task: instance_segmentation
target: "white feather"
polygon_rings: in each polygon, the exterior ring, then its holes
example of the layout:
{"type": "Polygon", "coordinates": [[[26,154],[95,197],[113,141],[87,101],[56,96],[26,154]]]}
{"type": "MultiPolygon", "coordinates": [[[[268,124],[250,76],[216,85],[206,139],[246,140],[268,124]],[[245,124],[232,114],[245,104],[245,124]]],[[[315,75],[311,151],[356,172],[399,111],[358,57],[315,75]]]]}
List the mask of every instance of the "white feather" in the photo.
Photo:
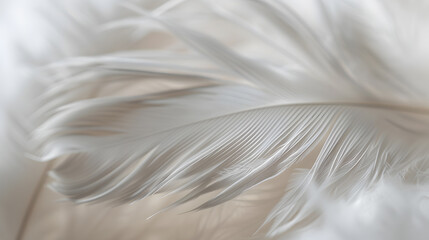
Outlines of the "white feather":
{"type": "MultiPolygon", "coordinates": [[[[427,59],[426,30],[428,20],[423,9],[428,9],[425,1],[334,1],[330,2],[308,1],[300,5],[278,0],[256,1],[168,1],[162,5],[150,1],[113,7],[91,25],[81,25],[82,17],[62,17],[64,28],[58,38],[51,34],[47,41],[64,41],[65,49],[53,53],[48,60],[40,60],[34,65],[45,67],[33,71],[42,88],[38,101],[20,117],[34,109],[28,122],[31,134],[29,155],[42,161],[55,161],[52,188],[77,203],[100,202],[105,201],[121,204],[150,199],[165,194],[169,199],[153,212],[161,215],[171,207],[216,212],[242,198],[252,206],[252,193],[257,200],[262,198],[264,186],[286,189],[269,193],[269,204],[263,207],[259,200],[253,204],[261,209],[249,214],[253,220],[241,238],[254,236],[269,239],[311,239],[319,235],[327,239],[390,239],[397,236],[385,232],[393,224],[384,224],[386,209],[379,214],[373,207],[366,212],[376,214],[370,220],[360,215],[361,201],[375,198],[374,206],[385,205],[397,208],[400,217],[405,210],[404,201],[411,201],[409,220],[418,222],[404,226],[404,236],[420,239],[426,232],[418,223],[428,221],[427,214],[419,215],[418,202],[426,196],[422,189],[427,185],[429,160],[427,146],[429,134],[428,85],[425,80],[429,74],[422,63],[427,59]],[[129,33],[128,29],[138,29],[134,36],[142,37],[142,45],[126,46],[132,37],[114,37],[120,32],[129,33]],[[99,28],[105,30],[88,38],[85,34],[99,28]],[[368,236],[355,231],[360,228],[368,229],[368,236]],[[410,198],[401,197],[401,192],[413,194],[410,198]],[[304,167],[294,178],[289,175],[304,167]],[[394,200],[384,199],[387,193],[394,200]],[[351,221],[341,222],[340,217],[351,221]],[[333,217],[336,212],[344,215],[333,217]]],[[[240,230],[242,224],[212,228],[208,223],[196,228],[214,239],[227,239],[240,230]]],[[[220,223],[214,216],[202,214],[201,218],[220,223]]],[[[246,222],[245,217],[234,217],[234,210],[226,216],[246,222]]],[[[200,234],[186,235],[182,238],[200,238],[200,234]]],[[[122,217],[126,209],[114,214],[122,217]]],[[[92,219],[83,213],[80,218],[92,219]]],[[[186,213],[185,218],[198,213],[186,213]]]]}

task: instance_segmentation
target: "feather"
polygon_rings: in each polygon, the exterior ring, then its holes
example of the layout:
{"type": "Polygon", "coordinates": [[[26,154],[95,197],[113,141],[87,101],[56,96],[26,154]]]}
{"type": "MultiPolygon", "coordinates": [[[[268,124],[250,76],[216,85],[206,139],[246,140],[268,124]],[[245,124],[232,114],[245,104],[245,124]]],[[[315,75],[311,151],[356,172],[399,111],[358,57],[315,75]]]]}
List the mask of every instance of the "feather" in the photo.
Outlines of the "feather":
{"type": "Polygon", "coordinates": [[[418,222],[428,222],[427,209],[418,206],[427,196],[429,120],[427,70],[421,63],[427,60],[426,29],[428,20],[423,10],[428,6],[422,1],[334,1],[330,2],[310,1],[295,5],[281,0],[253,1],[178,1],[159,3],[144,1],[126,5],[104,4],[115,8],[91,14],[96,20],[76,16],[61,17],[66,28],[46,41],[58,40],[66,43],[47,60],[42,60],[31,66],[39,88],[37,102],[17,115],[26,127],[22,139],[30,138],[28,143],[17,143],[29,147],[27,156],[40,162],[50,162],[32,173],[39,184],[28,186],[35,189],[33,197],[22,205],[36,216],[54,216],[39,224],[23,210],[17,211],[15,236],[19,239],[46,228],[61,210],[90,224],[101,224],[112,228],[110,236],[83,225],[75,228],[59,223],[56,238],[139,238],[138,222],[129,226],[130,233],[124,234],[110,222],[89,215],[99,212],[111,217],[149,218],[156,225],[170,224],[173,219],[186,219],[190,221],[171,223],[178,227],[196,226],[194,231],[177,235],[153,233],[161,238],[206,239],[223,239],[259,237],[265,239],[311,239],[317,236],[328,239],[400,239],[404,237],[419,239],[428,232],[418,222]],[[74,204],[65,206],[49,206],[55,193],[40,188],[46,181],[46,169],[50,169],[51,187],[74,204]],[[410,224],[403,224],[404,236],[387,230],[398,222],[386,223],[386,216],[409,218],[410,224]],[[143,43],[127,46],[132,38],[116,38],[115,34],[135,28],[134,39],[140,38],[143,43]],[[85,34],[99,28],[103,30],[87,43],[85,34]],[[94,48],[103,35],[113,38],[94,48]],[[191,212],[169,219],[176,210],[191,212]],[[157,202],[154,210],[148,211],[144,204],[157,202]],[[364,210],[373,216],[369,219],[361,211],[365,205],[371,206],[364,210]],[[240,204],[240,200],[257,209],[253,211],[240,204]],[[119,206],[114,212],[104,201],[119,206]],[[368,236],[355,229],[368,228],[368,236]],[[95,205],[72,205],[91,202],[95,205]]]}

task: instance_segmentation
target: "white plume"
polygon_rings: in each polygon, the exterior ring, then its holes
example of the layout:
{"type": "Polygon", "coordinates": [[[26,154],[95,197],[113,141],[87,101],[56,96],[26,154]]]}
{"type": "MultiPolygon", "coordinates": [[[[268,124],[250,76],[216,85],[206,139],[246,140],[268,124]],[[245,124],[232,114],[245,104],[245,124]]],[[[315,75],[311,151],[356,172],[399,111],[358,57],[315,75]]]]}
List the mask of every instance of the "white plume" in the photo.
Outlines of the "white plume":
{"type": "Polygon", "coordinates": [[[0,232],[2,239],[322,239],[426,239],[429,233],[425,225],[429,223],[428,193],[429,161],[429,92],[427,63],[429,59],[429,3],[423,0],[404,1],[308,0],[297,2],[282,0],[212,0],[126,1],[40,0],[32,1],[2,1],[1,32],[4,36],[0,46],[5,58],[1,65],[3,121],[0,187],[0,232]],[[66,199],[58,203],[60,195],[66,199]],[[54,191],[43,187],[49,185],[54,191]]]}

